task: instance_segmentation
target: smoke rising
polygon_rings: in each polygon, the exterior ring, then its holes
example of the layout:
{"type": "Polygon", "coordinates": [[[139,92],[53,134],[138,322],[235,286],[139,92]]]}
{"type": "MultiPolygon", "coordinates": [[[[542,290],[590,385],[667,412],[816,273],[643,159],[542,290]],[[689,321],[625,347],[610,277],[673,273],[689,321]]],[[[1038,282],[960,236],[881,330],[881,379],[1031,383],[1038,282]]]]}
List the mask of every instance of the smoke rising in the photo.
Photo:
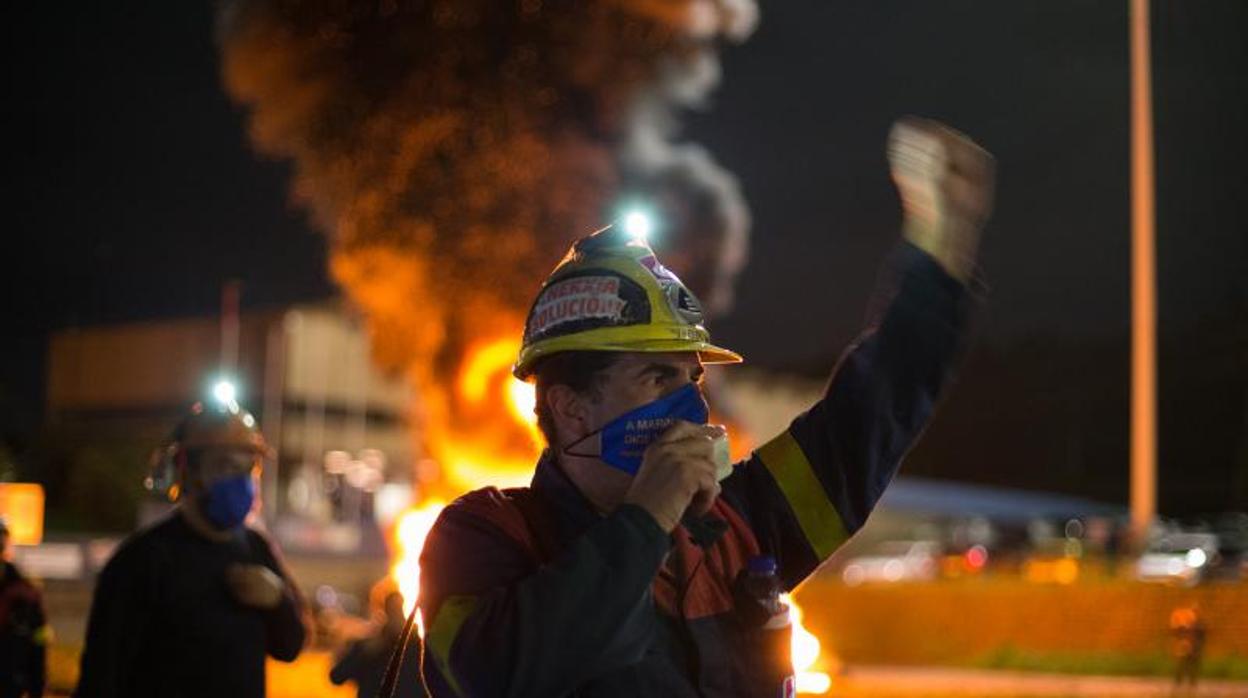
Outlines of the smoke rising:
{"type": "Polygon", "coordinates": [[[447,425],[471,418],[448,392],[467,348],[518,330],[537,286],[573,240],[609,220],[622,196],[640,196],[652,202],[664,223],[657,246],[667,265],[682,275],[712,313],[729,309],[733,279],[746,260],[748,212],[734,178],[697,145],[678,142],[680,110],[700,106],[719,79],[718,46],[747,37],[758,19],[754,0],[449,0],[354,2],[347,0],[235,0],[222,5],[219,27],[223,80],[231,97],[246,110],[249,135],[259,153],[293,163],[292,198],[329,238],[332,276],[367,316],[378,361],[411,377],[422,396],[426,417],[447,425]]]}

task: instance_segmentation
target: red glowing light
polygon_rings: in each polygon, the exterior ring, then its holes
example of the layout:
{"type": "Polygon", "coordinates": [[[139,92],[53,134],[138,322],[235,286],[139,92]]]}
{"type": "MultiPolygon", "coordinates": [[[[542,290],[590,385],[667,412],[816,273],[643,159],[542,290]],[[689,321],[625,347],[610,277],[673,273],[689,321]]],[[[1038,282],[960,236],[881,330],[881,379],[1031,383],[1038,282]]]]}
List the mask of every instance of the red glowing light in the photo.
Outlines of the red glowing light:
{"type": "Polygon", "coordinates": [[[969,549],[965,554],[966,564],[972,569],[980,569],[986,564],[988,555],[986,549],[981,545],[976,545],[969,549]]]}

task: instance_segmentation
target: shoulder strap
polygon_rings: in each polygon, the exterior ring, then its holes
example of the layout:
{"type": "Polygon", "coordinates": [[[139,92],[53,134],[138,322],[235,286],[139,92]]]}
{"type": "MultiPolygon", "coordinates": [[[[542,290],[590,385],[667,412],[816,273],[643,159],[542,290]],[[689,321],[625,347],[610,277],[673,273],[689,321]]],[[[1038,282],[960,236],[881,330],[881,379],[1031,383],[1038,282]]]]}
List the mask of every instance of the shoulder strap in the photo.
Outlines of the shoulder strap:
{"type": "MultiPolygon", "coordinates": [[[[406,620],[400,636],[393,649],[389,658],[381,686],[377,694],[377,698],[394,698],[396,694],[398,678],[408,651],[408,647],[414,633],[416,616],[419,610],[419,605],[414,605],[406,620]]],[[[429,695],[428,689],[421,676],[420,683],[425,695],[429,695]]],[[[423,655],[423,645],[421,651],[423,655]]]]}

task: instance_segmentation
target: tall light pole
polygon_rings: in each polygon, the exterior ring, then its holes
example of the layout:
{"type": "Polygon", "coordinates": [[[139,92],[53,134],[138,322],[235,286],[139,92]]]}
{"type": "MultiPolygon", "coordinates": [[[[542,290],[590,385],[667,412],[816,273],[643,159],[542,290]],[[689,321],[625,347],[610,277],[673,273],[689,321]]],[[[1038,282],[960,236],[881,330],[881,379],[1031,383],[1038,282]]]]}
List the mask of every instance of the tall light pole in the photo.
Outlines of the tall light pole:
{"type": "Polygon", "coordinates": [[[1149,0],[1130,0],[1131,115],[1132,287],[1131,428],[1131,473],[1130,504],[1132,533],[1135,545],[1143,544],[1156,512],[1157,422],[1156,301],[1154,139],[1149,14],[1149,0]]]}

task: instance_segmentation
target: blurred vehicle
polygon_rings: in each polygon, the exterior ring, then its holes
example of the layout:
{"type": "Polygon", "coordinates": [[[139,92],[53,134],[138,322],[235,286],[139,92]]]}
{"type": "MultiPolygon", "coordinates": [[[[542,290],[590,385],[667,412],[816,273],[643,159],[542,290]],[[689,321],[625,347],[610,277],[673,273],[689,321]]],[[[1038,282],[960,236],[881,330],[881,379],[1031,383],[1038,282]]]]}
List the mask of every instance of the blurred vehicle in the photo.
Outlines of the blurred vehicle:
{"type": "Polygon", "coordinates": [[[1135,576],[1140,581],[1179,583],[1191,586],[1201,581],[1218,560],[1219,540],[1215,533],[1171,533],[1158,538],[1138,559],[1135,566],[1135,576]]]}
{"type": "Polygon", "coordinates": [[[1220,565],[1210,570],[1210,574],[1223,579],[1232,580],[1248,579],[1248,512],[1224,512],[1215,517],[1212,530],[1218,538],[1220,565]]]}
{"type": "Polygon", "coordinates": [[[869,582],[892,583],[906,581],[926,581],[935,579],[939,570],[940,546],[932,541],[891,541],[881,544],[874,553],[848,559],[842,570],[842,579],[846,585],[854,586],[869,582]]]}

